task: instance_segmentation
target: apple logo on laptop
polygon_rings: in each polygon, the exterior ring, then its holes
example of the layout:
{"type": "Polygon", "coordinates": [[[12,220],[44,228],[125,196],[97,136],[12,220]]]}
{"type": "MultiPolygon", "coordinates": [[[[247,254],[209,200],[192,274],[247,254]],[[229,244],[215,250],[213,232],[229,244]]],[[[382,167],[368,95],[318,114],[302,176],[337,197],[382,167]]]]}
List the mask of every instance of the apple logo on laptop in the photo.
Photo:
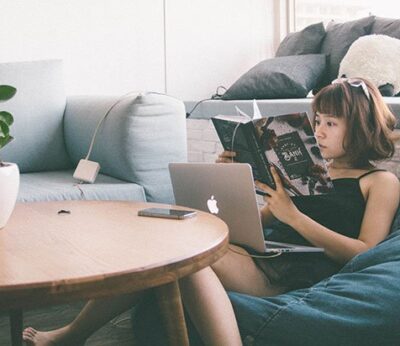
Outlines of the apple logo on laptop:
{"type": "Polygon", "coordinates": [[[214,199],[214,195],[212,195],[210,199],[207,200],[207,206],[209,210],[212,214],[218,214],[219,210],[219,208],[217,206],[217,200],[214,199]]]}

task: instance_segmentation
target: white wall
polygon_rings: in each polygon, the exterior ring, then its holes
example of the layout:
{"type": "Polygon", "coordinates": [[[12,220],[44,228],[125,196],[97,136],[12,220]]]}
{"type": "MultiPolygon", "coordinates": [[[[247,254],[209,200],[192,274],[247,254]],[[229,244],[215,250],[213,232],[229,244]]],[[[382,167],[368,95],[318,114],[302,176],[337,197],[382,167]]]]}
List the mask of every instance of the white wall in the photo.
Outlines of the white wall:
{"type": "Polygon", "coordinates": [[[167,2],[166,10],[167,74],[167,92],[186,100],[210,97],[219,85],[230,86],[240,75],[265,58],[272,55],[272,36],[273,32],[272,11],[272,1],[258,0],[206,0],[198,1],[176,0],[167,2]]]}
{"type": "Polygon", "coordinates": [[[21,61],[55,58],[63,59],[64,65],[66,90],[68,94],[120,94],[133,90],[151,90],[169,93],[182,99],[197,99],[210,96],[220,84],[228,86],[244,72],[259,61],[272,55],[272,34],[273,29],[272,0],[196,0],[164,0],[152,0],[0,0],[0,37],[1,47],[0,62],[21,61]]]}
{"type": "Polygon", "coordinates": [[[159,91],[164,91],[164,49],[162,37],[163,29],[163,0],[137,1],[123,0],[0,0],[0,36],[1,48],[0,61],[21,61],[54,58],[60,58],[64,60],[66,88],[69,94],[118,94],[135,89],[152,89],[159,91]]]}

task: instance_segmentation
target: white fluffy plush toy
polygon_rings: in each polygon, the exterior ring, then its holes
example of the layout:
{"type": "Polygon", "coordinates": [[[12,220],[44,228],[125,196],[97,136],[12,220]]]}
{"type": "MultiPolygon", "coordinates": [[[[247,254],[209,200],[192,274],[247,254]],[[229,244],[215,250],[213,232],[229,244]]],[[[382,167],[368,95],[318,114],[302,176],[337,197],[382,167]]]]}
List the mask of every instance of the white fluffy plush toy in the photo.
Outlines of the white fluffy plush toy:
{"type": "Polygon", "coordinates": [[[341,62],[339,72],[339,77],[361,77],[369,80],[378,87],[384,96],[391,96],[400,93],[400,40],[384,35],[368,35],[359,38],[352,44],[341,62]]]}

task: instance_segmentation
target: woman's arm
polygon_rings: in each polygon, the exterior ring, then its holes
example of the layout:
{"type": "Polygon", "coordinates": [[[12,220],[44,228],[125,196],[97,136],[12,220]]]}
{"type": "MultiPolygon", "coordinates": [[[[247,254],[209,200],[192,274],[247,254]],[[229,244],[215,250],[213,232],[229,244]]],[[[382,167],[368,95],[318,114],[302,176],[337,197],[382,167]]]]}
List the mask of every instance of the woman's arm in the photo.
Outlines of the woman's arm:
{"type": "Polygon", "coordinates": [[[260,209],[260,212],[261,220],[263,227],[264,227],[268,226],[276,219],[273,214],[269,208],[267,204],[260,209]]]}
{"type": "Polygon", "coordinates": [[[337,233],[323,226],[298,210],[280,184],[279,183],[276,191],[267,187],[266,191],[272,195],[267,198],[271,212],[279,219],[293,228],[313,245],[324,248],[326,255],[335,261],[341,263],[345,263],[358,254],[365,251],[374,246],[385,238],[389,232],[393,217],[399,204],[400,196],[400,188],[398,179],[392,174],[388,172],[383,172],[372,175],[368,185],[367,194],[367,203],[361,227],[359,238],[355,239],[337,233]]]}

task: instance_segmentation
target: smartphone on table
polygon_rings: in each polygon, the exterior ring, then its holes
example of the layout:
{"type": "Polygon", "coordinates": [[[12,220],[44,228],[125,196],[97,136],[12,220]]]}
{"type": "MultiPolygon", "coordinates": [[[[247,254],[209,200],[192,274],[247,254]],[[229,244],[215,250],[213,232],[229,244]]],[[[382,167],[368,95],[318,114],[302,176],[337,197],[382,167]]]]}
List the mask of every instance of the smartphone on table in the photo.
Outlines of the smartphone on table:
{"type": "Polygon", "coordinates": [[[182,210],[166,208],[146,208],[148,209],[143,209],[138,211],[138,216],[155,217],[173,219],[184,219],[192,217],[196,215],[196,211],[190,210],[182,210]]]}

